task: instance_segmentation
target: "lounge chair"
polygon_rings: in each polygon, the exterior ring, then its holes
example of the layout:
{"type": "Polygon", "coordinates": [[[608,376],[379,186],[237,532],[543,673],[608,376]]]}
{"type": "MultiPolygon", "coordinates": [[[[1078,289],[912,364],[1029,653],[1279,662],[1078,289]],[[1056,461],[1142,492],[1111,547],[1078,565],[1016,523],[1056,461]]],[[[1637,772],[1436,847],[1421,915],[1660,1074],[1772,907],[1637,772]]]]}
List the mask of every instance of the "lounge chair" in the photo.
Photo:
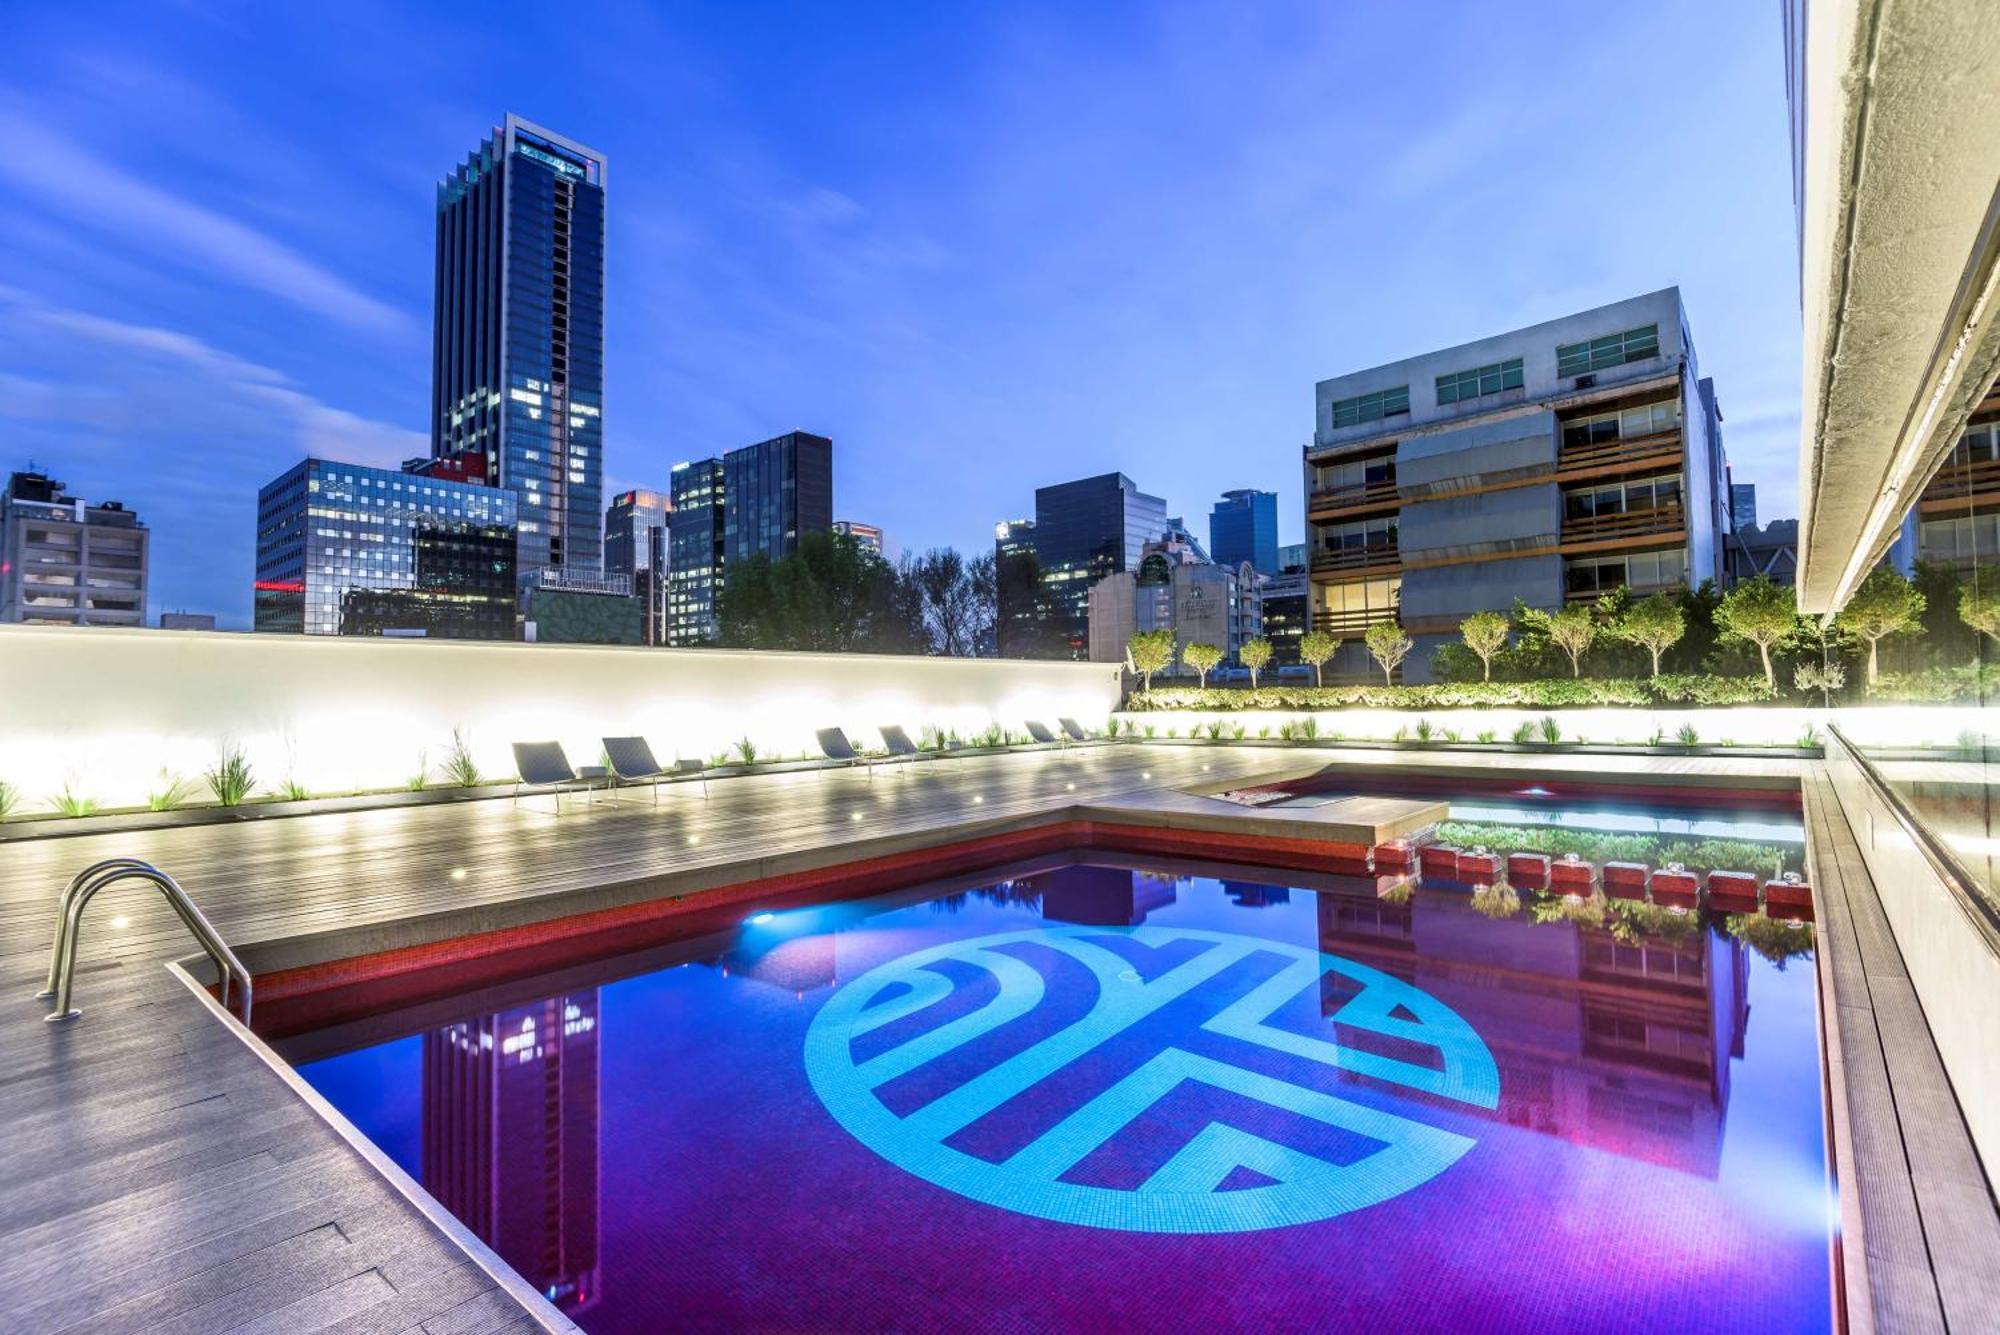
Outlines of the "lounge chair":
{"type": "Polygon", "coordinates": [[[705,761],[698,759],[676,759],[674,766],[674,774],[682,777],[693,776],[698,778],[701,784],[704,800],[708,798],[708,781],[706,775],[706,766],[705,761]]]}
{"type": "Polygon", "coordinates": [[[1104,739],[1093,736],[1072,718],[1064,717],[1057,720],[1065,738],[1076,744],[1090,744],[1104,739]]]}
{"type": "Polygon", "coordinates": [[[1067,746],[1067,742],[1050,731],[1045,724],[1034,720],[1028,720],[1025,724],[1026,729],[1034,742],[1038,744],[1061,747],[1067,746]]]}
{"type": "MultiPolygon", "coordinates": [[[[860,765],[866,768],[872,781],[875,759],[864,755],[853,746],[841,728],[834,727],[817,730],[816,737],[826,760],[849,766],[860,765]]],[[[825,772],[823,766],[819,771],[822,778],[825,772]]]]}
{"type": "Polygon", "coordinates": [[[608,772],[601,767],[571,768],[560,742],[514,743],[512,747],[517,773],[512,800],[517,804],[522,791],[550,791],[555,798],[556,814],[561,815],[561,797],[565,791],[573,791],[580,783],[589,794],[593,781],[608,778],[608,772]]]}
{"type": "Polygon", "coordinates": [[[928,753],[914,743],[901,725],[884,725],[879,730],[890,759],[899,759],[914,763],[928,755],[941,760],[947,753],[941,744],[937,751],[928,753]]]}
{"type": "Polygon", "coordinates": [[[646,740],[642,737],[604,737],[602,743],[609,767],[610,786],[646,784],[651,788],[654,804],[658,804],[659,788],[668,773],[658,763],[646,740]]]}

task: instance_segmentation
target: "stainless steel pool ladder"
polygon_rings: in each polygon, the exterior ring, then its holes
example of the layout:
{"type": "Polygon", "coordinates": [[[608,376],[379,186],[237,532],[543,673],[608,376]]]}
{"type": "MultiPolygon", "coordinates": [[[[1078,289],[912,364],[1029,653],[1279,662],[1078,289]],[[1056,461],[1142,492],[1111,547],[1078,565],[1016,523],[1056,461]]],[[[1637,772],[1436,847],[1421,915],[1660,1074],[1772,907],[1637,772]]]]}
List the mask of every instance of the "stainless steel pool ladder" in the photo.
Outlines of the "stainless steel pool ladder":
{"type": "Polygon", "coordinates": [[[222,1006],[230,1006],[232,981],[241,985],[241,1019],[247,1026],[252,1018],[252,977],[206,917],[172,877],[145,862],[132,858],[112,858],[95,863],[76,874],[62,893],[46,989],[36,994],[39,999],[55,998],[55,1008],[44,1018],[52,1023],[76,1019],[82,1012],[70,1006],[80,924],[85,908],[98,891],[124,880],[143,880],[158,888],[216,967],[220,981],[222,1006]]]}

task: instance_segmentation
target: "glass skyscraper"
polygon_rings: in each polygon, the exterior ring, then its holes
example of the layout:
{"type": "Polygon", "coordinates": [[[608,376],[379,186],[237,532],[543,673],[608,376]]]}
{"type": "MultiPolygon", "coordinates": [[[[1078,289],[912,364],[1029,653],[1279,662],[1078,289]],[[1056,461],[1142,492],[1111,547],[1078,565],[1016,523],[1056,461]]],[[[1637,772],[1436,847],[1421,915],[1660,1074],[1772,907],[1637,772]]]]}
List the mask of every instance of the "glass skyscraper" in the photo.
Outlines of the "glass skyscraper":
{"type": "MultiPolygon", "coordinates": [[[[1161,537],[1168,523],[1163,499],[1140,492],[1135,483],[1119,472],[1037,489],[1033,540],[1050,634],[1038,657],[1051,652],[1078,659],[1087,658],[1089,639],[1088,595],[1090,587],[1107,575],[1137,569],[1144,545],[1161,537]]],[[[1000,612],[1004,620],[1019,610],[1003,606],[1000,612]]]]}
{"type": "Polygon", "coordinates": [[[396,634],[468,639],[514,639],[516,585],[515,498],[500,488],[308,457],[259,491],[254,627],[259,632],[368,635],[396,634]]]}
{"type": "Polygon", "coordinates": [[[608,577],[629,576],[632,594],[644,607],[643,634],[645,644],[665,644],[665,620],[667,600],[666,573],[668,566],[668,521],[672,506],[668,494],[637,488],[615,496],[605,514],[604,547],[605,572],[608,577]]]}
{"type": "Polygon", "coordinates": [[[743,560],[759,553],[776,560],[794,553],[801,533],[833,528],[831,439],[795,430],[772,439],[730,451],[724,455],[725,562],[743,560]]]}
{"type": "Polygon", "coordinates": [[[724,527],[723,465],[719,457],[676,465],[671,476],[671,512],[668,518],[669,545],[666,638],[669,645],[684,646],[712,642],[719,634],[714,598],[722,575],[724,527]]]}
{"type": "Polygon", "coordinates": [[[1277,498],[1274,492],[1242,489],[1225,492],[1211,511],[1209,552],[1216,563],[1231,566],[1247,563],[1260,573],[1273,574],[1279,572],[1277,498]]]}
{"type": "Polygon", "coordinates": [[[486,480],[516,497],[519,518],[519,579],[525,588],[547,567],[583,576],[601,574],[605,183],[603,154],[512,115],[439,185],[437,201],[432,457],[445,460],[471,450],[484,454],[486,480]]]}

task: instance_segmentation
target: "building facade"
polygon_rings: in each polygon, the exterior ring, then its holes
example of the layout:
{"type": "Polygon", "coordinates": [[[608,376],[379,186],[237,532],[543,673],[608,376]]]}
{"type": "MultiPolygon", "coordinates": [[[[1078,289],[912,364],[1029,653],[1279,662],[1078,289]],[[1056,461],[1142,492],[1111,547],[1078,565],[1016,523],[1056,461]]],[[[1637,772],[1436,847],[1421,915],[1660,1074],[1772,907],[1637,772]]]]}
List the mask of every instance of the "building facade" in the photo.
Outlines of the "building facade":
{"type": "Polygon", "coordinates": [[[1720,421],[1712,386],[1702,381],[1677,288],[1670,288],[1557,320],[1321,382],[1316,388],[1316,430],[1304,456],[1313,625],[1348,639],[1330,671],[1359,674],[1369,667],[1358,638],[1374,622],[1399,621],[1418,644],[1404,666],[1408,681],[1429,681],[1429,657],[1473,611],[1510,609],[1516,599],[1543,610],[1594,599],[1623,584],[1639,595],[1722,578],[1728,515],[1720,421]]]}
{"type": "Polygon", "coordinates": [[[762,554],[778,560],[795,553],[801,533],[830,530],[833,524],[831,439],[795,430],[772,439],[729,451],[723,456],[724,564],[762,554]]]}
{"type": "Polygon", "coordinates": [[[1209,550],[1214,560],[1223,565],[1248,564],[1262,574],[1276,574],[1280,569],[1278,534],[1277,494],[1273,492],[1243,489],[1226,492],[1211,510],[1209,550]]]}
{"type": "Polygon", "coordinates": [[[2000,557],[2000,388],[1990,389],[1971,415],[1959,439],[1921,493],[1915,512],[1915,559],[1919,562],[1950,566],[1964,575],[1979,567],[1991,568],[2000,557]]]}
{"type": "Polygon", "coordinates": [[[1307,629],[1312,584],[1302,563],[1261,579],[1260,590],[1263,636],[1271,642],[1273,651],[1270,667],[1274,670],[1298,665],[1302,662],[1301,641],[1307,629]]]}
{"type": "Polygon", "coordinates": [[[671,476],[666,637],[669,645],[686,646],[715,642],[719,635],[716,601],[722,577],[724,554],[724,489],[722,460],[714,458],[676,465],[671,476]]]}
{"type": "Polygon", "coordinates": [[[497,488],[400,471],[307,458],[258,491],[254,630],[279,633],[426,636],[465,639],[514,639],[517,594],[516,505],[513,494],[497,488]]]}
{"type": "Polygon", "coordinates": [[[1741,529],[1758,527],[1758,520],[1755,484],[1729,482],[1728,489],[1730,523],[1732,528],[1741,529]]]}
{"type": "Polygon", "coordinates": [[[164,611],[159,615],[158,625],[160,629],[169,630],[200,631],[214,631],[216,627],[216,618],[214,614],[177,611],[164,611]]]}
{"type": "Polygon", "coordinates": [[[1021,656],[1089,657],[1089,600],[1091,588],[1106,576],[1135,570],[1147,543],[1158,540],[1169,527],[1163,499],[1142,493],[1124,474],[1112,473],[1037,489],[1035,520],[1026,537],[1033,548],[1036,588],[1001,586],[1000,624],[1035,627],[1034,643],[1021,656]]]}
{"type": "Polygon", "coordinates": [[[836,520],[832,525],[832,531],[838,535],[851,537],[864,547],[886,557],[885,541],[883,531],[879,526],[850,520],[836,520]]]}
{"type": "Polygon", "coordinates": [[[601,574],[602,443],[606,165],[603,154],[511,115],[437,187],[432,456],[442,460],[472,450],[484,456],[486,479],[514,495],[519,517],[518,573],[524,590],[543,567],[601,574]]]}
{"type": "Polygon", "coordinates": [[[149,561],[149,532],[135,514],[116,501],[91,505],[66,493],[63,484],[39,472],[14,472],[0,496],[0,623],[139,626],[145,625],[149,561]]]}
{"type": "Polygon", "coordinates": [[[678,645],[713,643],[720,635],[718,604],[730,564],[761,554],[777,560],[795,553],[802,533],[833,529],[831,440],[796,430],[713,458],[676,465],[672,478],[668,555],[667,643],[678,645]]]}
{"type": "Polygon", "coordinates": [[[1178,649],[1192,643],[1212,644],[1224,650],[1224,664],[1236,664],[1241,646],[1262,633],[1261,577],[1246,563],[1227,566],[1204,560],[1186,543],[1171,538],[1148,544],[1134,570],[1106,576],[1091,587],[1088,597],[1090,662],[1123,662],[1131,635],[1161,629],[1173,629],[1178,649]]]}
{"type": "Polygon", "coordinates": [[[1761,576],[1788,587],[1795,585],[1797,565],[1797,520],[1774,520],[1763,526],[1738,527],[1729,535],[1726,554],[1727,582],[1730,586],[1761,576]]]}
{"type": "Polygon", "coordinates": [[[658,645],[666,643],[669,553],[668,520],[673,506],[668,493],[634,489],[614,497],[605,514],[604,560],[606,576],[627,578],[632,596],[639,601],[642,613],[641,644],[658,645]]]}

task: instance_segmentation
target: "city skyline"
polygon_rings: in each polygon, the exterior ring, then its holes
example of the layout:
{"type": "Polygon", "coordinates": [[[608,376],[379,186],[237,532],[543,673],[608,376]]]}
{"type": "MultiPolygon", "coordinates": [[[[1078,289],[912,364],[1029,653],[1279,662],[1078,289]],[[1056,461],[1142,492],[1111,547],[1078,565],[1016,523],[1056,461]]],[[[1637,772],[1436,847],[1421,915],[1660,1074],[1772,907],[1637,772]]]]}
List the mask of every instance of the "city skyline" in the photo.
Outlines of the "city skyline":
{"type": "Polygon", "coordinates": [[[256,485],[310,453],[391,467],[428,452],[432,197],[443,169],[510,111],[592,144],[620,166],[608,224],[605,492],[666,488],[671,467],[804,425],[844,441],[836,486],[911,551],[944,544],[974,552],[1044,484],[1115,470],[1192,516],[1235,487],[1279,490],[1280,541],[1300,539],[1297,467],[1315,381],[1667,285],[1682,286],[1727,415],[1736,478],[1760,484],[1764,513],[1790,514],[1798,322],[1775,14],[1718,6],[1712,22],[1591,10],[1524,23],[1469,7],[1454,19],[1273,9],[1247,25],[1212,9],[850,19],[802,14],[779,62],[799,76],[778,98],[750,98],[731,76],[773,55],[730,13],[609,14],[589,42],[611,56],[593,80],[546,80],[543,55],[573,56],[582,38],[551,26],[495,43],[486,61],[446,60],[458,27],[438,15],[363,8],[343,22],[272,13],[243,28],[137,10],[124,25],[30,16],[0,115],[13,136],[0,234],[25,261],[0,293],[0,350],[9,355],[11,467],[32,457],[86,495],[119,497],[149,517],[158,550],[152,604],[221,612],[225,625],[247,626],[256,485]],[[1573,71],[1559,99],[1514,71],[1552,62],[1573,71]],[[1526,108],[1502,127],[1476,115],[1496,98],[1526,108]],[[847,114],[831,125],[816,111],[837,84],[847,114]],[[933,486],[947,429],[953,486],[933,486]],[[247,535],[217,552],[204,539],[214,531],[247,535]],[[328,142],[323,123],[337,104],[344,131],[328,142]]]}

